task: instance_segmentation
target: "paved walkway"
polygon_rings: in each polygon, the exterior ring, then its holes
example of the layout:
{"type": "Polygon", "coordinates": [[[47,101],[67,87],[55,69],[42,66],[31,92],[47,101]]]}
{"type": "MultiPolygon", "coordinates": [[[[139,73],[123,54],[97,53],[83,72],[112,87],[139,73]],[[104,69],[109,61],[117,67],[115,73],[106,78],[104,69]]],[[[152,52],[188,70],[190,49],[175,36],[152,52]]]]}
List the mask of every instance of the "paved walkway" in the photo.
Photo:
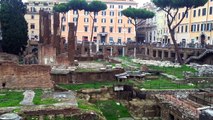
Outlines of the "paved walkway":
{"type": "Polygon", "coordinates": [[[23,93],[24,97],[23,100],[19,103],[22,105],[33,105],[33,100],[35,96],[35,92],[31,90],[27,90],[23,93]]]}

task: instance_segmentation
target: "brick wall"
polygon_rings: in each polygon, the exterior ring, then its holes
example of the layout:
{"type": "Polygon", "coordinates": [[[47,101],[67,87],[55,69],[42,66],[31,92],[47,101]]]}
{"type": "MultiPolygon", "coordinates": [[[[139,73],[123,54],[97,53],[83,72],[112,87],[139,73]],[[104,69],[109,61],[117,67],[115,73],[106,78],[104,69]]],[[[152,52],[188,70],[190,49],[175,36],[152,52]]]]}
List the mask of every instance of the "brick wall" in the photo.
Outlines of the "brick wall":
{"type": "Polygon", "coordinates": [[[50,73],[51,68],[50,66],[38,65],[20,65],[10,62],[3,62],[5,63],[0,63],[0,88],[4,88],[3,87],[5,84],[5,88],[16,88],[20,89],[29,88],[52,88],[53,86],[50,75],[49,73],[50,73]]]}

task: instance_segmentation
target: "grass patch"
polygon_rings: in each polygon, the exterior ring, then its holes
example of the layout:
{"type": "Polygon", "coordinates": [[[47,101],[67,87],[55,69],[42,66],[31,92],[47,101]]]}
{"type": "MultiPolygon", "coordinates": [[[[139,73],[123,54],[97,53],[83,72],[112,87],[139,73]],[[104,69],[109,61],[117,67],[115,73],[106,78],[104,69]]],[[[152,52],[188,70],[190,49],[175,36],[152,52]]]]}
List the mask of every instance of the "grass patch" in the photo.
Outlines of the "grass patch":
{"type": "Polygon", "coordinates": [[[0,91],[0,107],[7,107],[20,106],[20,105],[19,103],[23,100],[24,96],[23,97],[23,92],[14,91],[10,91],[4,90],[6,91],[0,91]]]}
{"type": "Polygon", "coordinates": [[[172,67],[167,67],[153,66],[148,66],[150,69],[155,70],[161,71],[168,74],[173,75],[180,79],[183,79],[184,77],[183,72],[185,71],[194,73],[197,72],[194,68],[189,67],[185,65],[182,66],[178,68],[172,67]]]}
{"type": "Polygon", "coordinates": [[[81,84],[74,84],[66,85],[68,84],[64,85],[66,84],[60,84],[59,86],[66,89],[70,90],[74,90],[89,89],[98,89],[104,86],[111,87],[109,86],[114,86],[112,85],[116,83],[114,82],[95,82],[95,83],[81,84]]]}
{"type": "Polygon", "coordinates": [[[99,108],[94,104],[89,103],[84,100],[78,100],[78,106],[80,109],[88,111],[88,110],[93,111],[99,114],[101,114],[103,113],[99,110],[101,109],[97,109],[99,108]]]}
{"type": "Polygon", "coordinates": [[[115,101],[111,101],[109,100],[107,101],[98,101],[96,104],[97,107],[101,110],[103,114],[106,118],[108,120],[118,120],[119,118],[130,117],[131,117],[130,113],[129,113],[127,108],[122,105],[117,105],[115,101]]]}
{"type": "Polygon", "coordinates": [[[98,72],[98,70],[97,69],[85,68],[79,68],[75,71],[78,72],[98,72]]]}
{"type": "Polygon", "coordinates": [[[40,89],[36,89],[35,92],[35,96],[33,100],[33,103],[36,105],[46,105],[53,104],[59,102],[57,100],[48,98],[49,99],[44,99],[42,98],[43,92],[44,91],[40,89]]]}
{"type": "Polygon", "coordinates": [[[158,78],[160,79],[154,80],[147,80],[143,83],[141,84],[141,88],[150,89],[195,89],[196,87],[197,86],[192,86],[185,84],[180,84],[174,83],[170,80],[167,79],[163,77],[158,78]]]}

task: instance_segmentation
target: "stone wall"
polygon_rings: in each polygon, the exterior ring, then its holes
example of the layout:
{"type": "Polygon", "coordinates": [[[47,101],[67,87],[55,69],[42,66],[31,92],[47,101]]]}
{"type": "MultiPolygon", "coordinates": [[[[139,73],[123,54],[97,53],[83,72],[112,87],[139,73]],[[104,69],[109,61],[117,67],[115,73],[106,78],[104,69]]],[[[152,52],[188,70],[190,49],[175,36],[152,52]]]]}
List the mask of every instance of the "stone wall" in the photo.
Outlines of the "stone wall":
{"type": "Polygon", "coordinates": [[[102,72],[77,72],[69,73],[68,75],[62,74],[52,74],[51,76],[53,81],[57,84],[65,84],[82,83],[92,83],[96,82],[111,81],[115,81],[116,77],[115,79],[115,74],[123,73],[125,71],[121,69],[119,69],[115,70],[102,72]]]}
{"type": "Polygon", "coordinates": [[[0,63],[0,88],[12,88],[16,89],[35,88],[52,88],[53,86],[49,72],[50,72],[51,68],[50,66],[38,65],[19,65],[15,63],[9,62],[2,62],[4,63],[0,63]]]}

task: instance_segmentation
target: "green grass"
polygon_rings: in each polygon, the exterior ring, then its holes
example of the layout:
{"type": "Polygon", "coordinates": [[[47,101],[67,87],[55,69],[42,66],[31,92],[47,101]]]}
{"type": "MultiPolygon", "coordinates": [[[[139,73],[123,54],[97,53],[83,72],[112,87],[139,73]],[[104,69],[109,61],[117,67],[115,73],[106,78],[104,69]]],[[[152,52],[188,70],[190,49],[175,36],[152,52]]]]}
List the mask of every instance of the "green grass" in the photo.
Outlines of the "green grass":
{"type": "Polygon", "coordinates": [[[108,120],[118,120],[119,118],[130,117],[132,116],[129,113],[127,108],[122,105],[117,105],[115,101],[111,101],[109,100],[107,101],[98,101],[96,104],[97,107],[101,110],[103,114],[106,118],[108,120]]]}
{"type": "Polygon", "coordinates": [[[155,70],[161,71],[168,74],[173,75],[180,79],[183,79],[184,77],[183,72],[186,71],[194,73],[197,71],[193,68],[189,67],[185,65],[183,65],[183,66],[178,68],[172,67],[167,67],[153,66],[148,66],[150,69],[155,70]]]}
{"type": "Polygon", "coordinates": [[[89,109],[89,111],[93,111],[99,114],[103,114],[102,113],[100,109],[98,109],[98,107],[94,104],[89,103],[84,100],[78,100],[78,106],[80,109],[88,111],[89,109]]]}
{"type": "Polygon", "coordinates": [[[7,107],[20,106],[20,105],[19,103],[23,100],[24,96],[23,97],[23,92],[14,91],[10,91],[4,90],[6,91],[1,91],[0,94],[1,94],[0,97],[0,107],[7,107]]]}
{"type": "Polygon", "coordinates": [[[98,89],[104,86],[110,87],[111,85],[112,87],[115,82],[95,82],[95,83],[81,84],[72,84],[66,85],[68,84],[64,85],[66,84],[60,84],[59,86],[66,89],[70,90],[74,90],[89,89],[98,89]]]}
{"type": "Polygon", "coordinates": [[[36,89],[35,92],[35,96],[33,100],[33,103],[36,105],[46,105],[53,104],[59,102],[57,100],[48,98],[49,99],[44,99],[42,98],[43,92],[44,91],[40,89],[36,89]]]}
{"type": "Polygon", "coordinates": [[[98,72],[100,70],[88,68],[79,68],[75,71],[78,72],[98,72]]]}
{"type": "Polygon", "coordinates": [[[195,89],[196,87],[197,86],[192,86],[185,84],[180,84],[174,83],[170,80],[167,79],[163,77],[160,78],[156,80],[147,80],[143,83],[142,83],[140,87],[142,88],[149,89],[195,89]]]}

